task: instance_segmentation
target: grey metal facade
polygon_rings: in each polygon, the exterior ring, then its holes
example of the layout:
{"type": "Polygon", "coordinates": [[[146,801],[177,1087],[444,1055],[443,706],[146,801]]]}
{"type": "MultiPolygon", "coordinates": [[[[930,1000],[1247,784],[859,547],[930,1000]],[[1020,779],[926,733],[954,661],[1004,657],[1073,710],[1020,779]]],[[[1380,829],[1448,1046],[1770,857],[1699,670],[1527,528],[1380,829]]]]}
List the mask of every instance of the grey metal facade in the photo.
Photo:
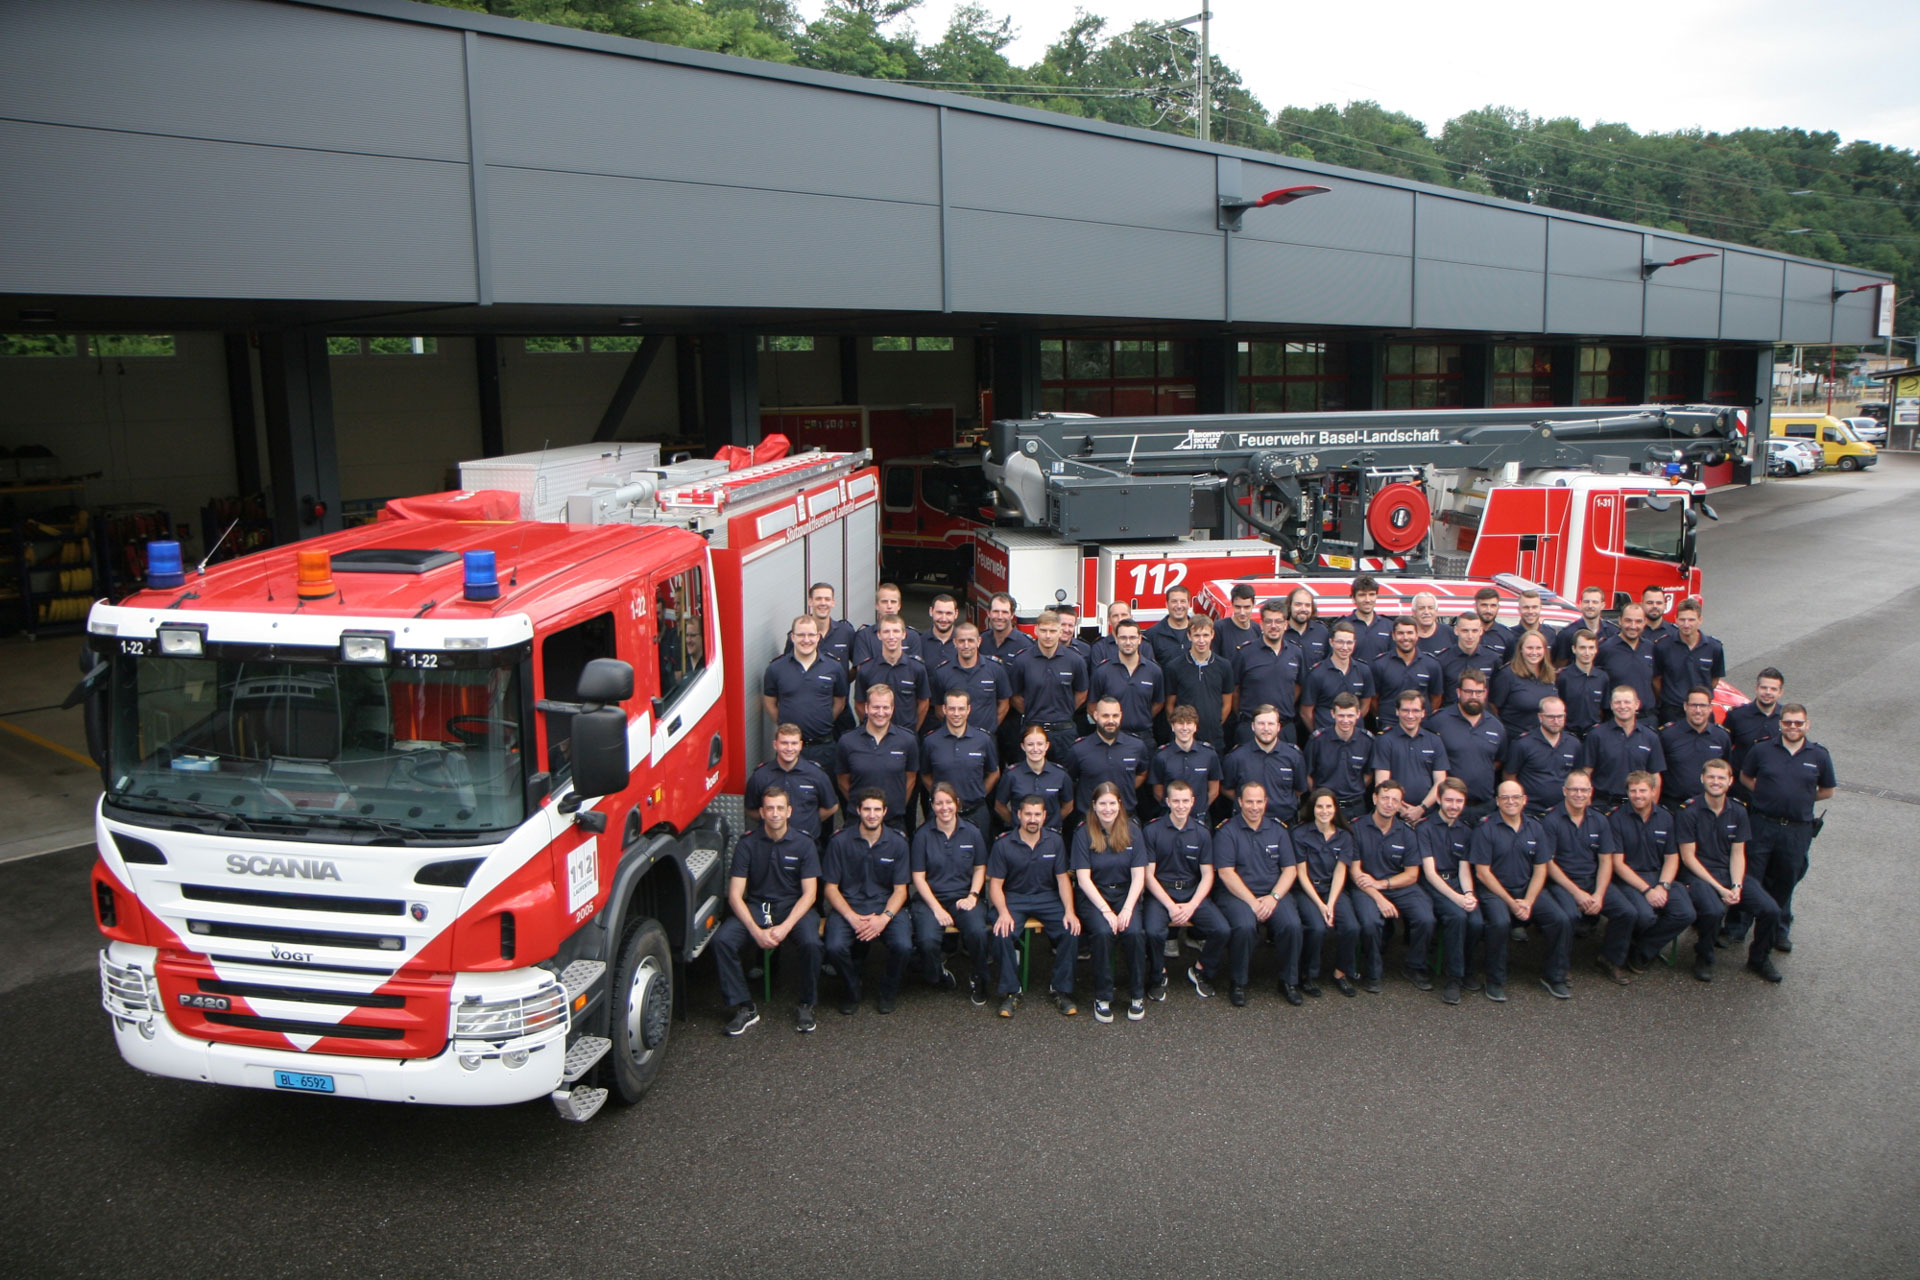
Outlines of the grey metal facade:
{"type": "Polygon", "coordinates": [[[929,327],[981,316],[1561,335],[1739,343],[1868,342],[1876,324],[1872,273],[1318,165],[940,94],[388,0],[15,0],[0,9],[0,300],[109,299],[155,319],[231,324],[270,309],[285,322],[414,311],[422,324],[482,329],[519,317],[592,307],[749,318],[874,312],[929,327]],[[1332,193],[1248,216],[1237,234],[1216,226],[1217,197],[1312,182],[1332,193]],[[1642,277],[1642,263],[1706,251],[1719,255],[1642,277]]]}

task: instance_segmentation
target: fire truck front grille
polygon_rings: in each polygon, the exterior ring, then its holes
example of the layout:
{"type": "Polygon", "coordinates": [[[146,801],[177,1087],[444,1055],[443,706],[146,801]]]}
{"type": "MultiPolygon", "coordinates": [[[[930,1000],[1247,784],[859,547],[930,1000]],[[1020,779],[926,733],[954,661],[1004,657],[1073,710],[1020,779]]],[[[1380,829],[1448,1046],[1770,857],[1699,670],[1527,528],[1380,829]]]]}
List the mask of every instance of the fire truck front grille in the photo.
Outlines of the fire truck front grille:
{"type": "Polygon", "coordinates": [[[180,889],[181,897],[192,901],[298,911],[316,911],[354,914],[403,916],[407,913],[404,901],[382,899],[268,891],[217,886],[183,885],[180,889]]]}
{"type": "Polygon", "coordinates": [[[400,1040],[406,1038],[407,1030],[399,1026],[374,1026],[308,1022],[290,1019],[264,1017],[246,1014],[210,1012],[203,1014],[206,1021],[217,1025],[284,1034],[360,1040],[400,1040]]]}
{"type": "Polygon", "coordinates": [[[190,933],[197,936],[247,940],[301,946],[315,946],[398,952],[405,949],[405,939],[397,935],[381,935],[292,928],[195,919],[188,919],[187,924],[190,933]]]}
{"type": "Polygon", "coordinates": [[[202,979],[197,983],[199,991],[251,999],[266,999],[348,1007],[375,1008],[405,1008],[406,1000],[402,995],[319,990],[290,986],[232,981],[220,979],[202,979]]]}

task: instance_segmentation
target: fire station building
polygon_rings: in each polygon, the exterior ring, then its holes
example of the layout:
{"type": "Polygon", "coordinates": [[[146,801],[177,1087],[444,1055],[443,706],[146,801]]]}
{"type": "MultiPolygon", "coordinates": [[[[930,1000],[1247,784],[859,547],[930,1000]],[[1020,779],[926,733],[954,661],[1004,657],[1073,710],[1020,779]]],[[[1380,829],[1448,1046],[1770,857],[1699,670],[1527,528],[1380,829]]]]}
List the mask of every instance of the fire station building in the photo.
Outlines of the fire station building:
{"type": "Polygon", "coordinates": [[[1018,107],[392,0],[98,0],[0,9],[0,476],[15,524],[40,500],[90,509],[103,536],[184,525],[190,549],[239,519],[249,546],[335,528],[396,495],[448,487],[457,460],[595,441],[659,440],[669,451],[755,441],[766,430],[891,455],[955,444],[987,419],[1060,409],[1104,415],[1705,401],[1749,405],[1764,435],[1774,343],[1868,342],[1877,331],[1880,277],[1842,266],[1018,107]]]}

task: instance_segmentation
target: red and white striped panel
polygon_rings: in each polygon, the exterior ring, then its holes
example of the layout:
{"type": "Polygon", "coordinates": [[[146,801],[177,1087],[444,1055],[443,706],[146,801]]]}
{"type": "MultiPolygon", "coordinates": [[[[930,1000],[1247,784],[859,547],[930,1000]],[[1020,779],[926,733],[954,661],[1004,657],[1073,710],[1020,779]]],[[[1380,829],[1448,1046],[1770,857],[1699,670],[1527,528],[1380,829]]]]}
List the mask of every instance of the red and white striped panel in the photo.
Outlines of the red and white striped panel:
{"type": "Polygon", "coordinates": [[[1354,557],[1323,554],[1318,557],[1318,564],[1322,567],[1341,569],[1357,572],[1395,572],[1403,570],[1407,567],[1406,557],[1354,557]]]}

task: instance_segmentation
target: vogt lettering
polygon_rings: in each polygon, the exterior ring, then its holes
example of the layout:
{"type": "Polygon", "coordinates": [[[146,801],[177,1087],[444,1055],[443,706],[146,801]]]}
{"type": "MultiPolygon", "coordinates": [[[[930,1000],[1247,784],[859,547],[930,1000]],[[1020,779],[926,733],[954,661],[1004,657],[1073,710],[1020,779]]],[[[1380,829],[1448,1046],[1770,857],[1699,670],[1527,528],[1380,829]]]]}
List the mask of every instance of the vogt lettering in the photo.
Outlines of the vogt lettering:
{"type": "Polygon", "coordinates": [[[336,864],[330,860],[257,856],[237,854],[228,854],[227,863],[229,873],[239,875],[269,876],[322,881],[341,881],[342,877],[336,864]]]}

